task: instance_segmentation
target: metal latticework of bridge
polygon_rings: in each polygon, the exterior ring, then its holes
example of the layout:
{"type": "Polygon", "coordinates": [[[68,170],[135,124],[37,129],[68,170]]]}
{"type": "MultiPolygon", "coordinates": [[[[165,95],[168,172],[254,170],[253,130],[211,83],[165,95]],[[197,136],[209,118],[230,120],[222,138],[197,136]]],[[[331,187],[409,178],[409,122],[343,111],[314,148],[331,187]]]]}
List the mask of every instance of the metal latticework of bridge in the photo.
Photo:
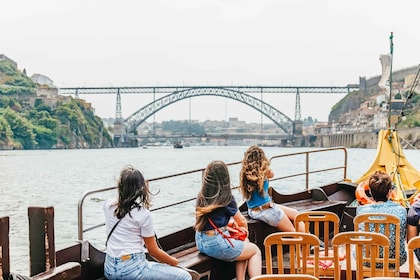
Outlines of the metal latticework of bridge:
{"type": "Polygon", "coordinates": [[[249,106],[261,113],[272,121],[288,135],[295,135],[300,133],[296,129],[296,122],[301,122],[300,101],[300,94],[347,94],[351,91],[360,89],[358,85],[348,85],[343,87],[285,86],[174,86],[140,87],[84,87],[60,88],[59,93],[63,95],[73,95],[77,98],[84,94],[116,94],[116,123],[121,124],[123,135],[133,134],[137,127],[154,114],[168,106],[184,99],[200,96],[216,96],[233,99],[249,106]],[[296,95],[295,112],[294,120],[284,114],[269,104],[254,96],[261,96],[265,93],[273,93],[278,94],[287,93],[296,95]],[[152,102],[139,109],[124,120],[122,119],[121,106],[121,94],[153,94],[154,97],[152,102]],[[155,94],[164,94],[162,98],[155,99],[155,94]]]}

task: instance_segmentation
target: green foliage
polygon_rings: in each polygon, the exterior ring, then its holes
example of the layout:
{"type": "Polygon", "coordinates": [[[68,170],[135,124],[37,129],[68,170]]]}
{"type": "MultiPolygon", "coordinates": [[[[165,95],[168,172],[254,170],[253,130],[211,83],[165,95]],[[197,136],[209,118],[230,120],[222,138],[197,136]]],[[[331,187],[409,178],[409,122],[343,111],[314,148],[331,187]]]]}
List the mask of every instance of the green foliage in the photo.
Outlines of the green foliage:
{"type": "Polygon", "coordinates": [[[0,96],[0,148],[8,147],[12,146],[16,148],[31,149],[48,149],[57,147],[62,148],[98,148],[103,146],[112,147],[112,139],[108,132],[104,127],[102,121],[99,117],[94,115],[92,110],[86,107],[83,101],[75,99],[71,99],[68,103],[59,105],[55,110],[49,106],[42,102],[38,102],[36,107],[27,109],[21,106],[18,99],[12,97],[0,96]]]}
{"type": "Polygon", "coordinates": [[[56,133],[52,130],[43,126],[34,126],[34,131],[37,144],[37,148],[44,149],[49,149],[53,147],[56,143],[56,133]]]}
{"type": "Polygon", "coordinates": [[[0,113],[0,145],[5,146],[6,146],[13,141],[13,133],[8,122],[7,121],[0,113]]]}
{"type": "Polygon", "coordinates": [[[2,114],[4,118],[8,123],[13,133],[14,139],[17,143],[18,141],[24,149],[32,149],[36,146],[35,135],[33,132],[33,125],[28,120],[9,108],[5,108],[7,109],[2,109],[2,114]]]}
{"type": "Polygon", "coordinates": [[[24,96],[36,94],[35,93],[36,84],[29,78],[23,73],[14,67],[10,62],[5,60],[0,60],[0,73],[3,75],[0,75],[1,79],[0,80],[0,95],[15,96],[24,96]]]}
{"type": "Polygon", "coordinates": [[[35,100],[34,108],[29,107],[28,96],[36,94],[36,85],[31,79],[26,76],[26,71],[21,72],[12,64],[8,61],[2,59],[0,62],[0,148],[47,149],[56,147],[61,148],[90,148],[111,147],[113,142],[111,137],[108,132],[104,127],[101,119],[95,115],[91,108],[86,106],[86,104],[83,100],[75,99],[70,99],[68,103],[57,102],[54,109],[44,103],[42,97],[35,100]]]}
{"type": "Polygon", "coordinates": [[[35,92],[35,88],[22,87],[18,86],[10,86],[0,85],[0,95],[15,96],[13,97],[25,96],[34,95],[36,91],[35,92]]]}
{"type": "Polygon", "coordinates": [[[1,72],[8,76],[14,76],[19,75],[18,71],[14,67],[14,66],[7,61],[5,60],[1,60],[0,63],[0,72],[1,72]]]}

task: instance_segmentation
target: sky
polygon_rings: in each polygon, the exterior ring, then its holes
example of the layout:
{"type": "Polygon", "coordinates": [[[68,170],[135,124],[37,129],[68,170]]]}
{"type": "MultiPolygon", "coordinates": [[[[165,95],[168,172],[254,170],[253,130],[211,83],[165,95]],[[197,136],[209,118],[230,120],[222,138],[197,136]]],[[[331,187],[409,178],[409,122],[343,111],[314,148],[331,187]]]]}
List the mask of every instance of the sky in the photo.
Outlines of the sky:
{"type": "MultiPolygon", "coordinates": [[[[254,85],[277,86],[341,86],[358,83],[360,75],[368,78],[382,74],[379,55],[390,52],[389,35],[393,32],[394,51],[393,70],[419,65],[420,61],[420,37],[416,29],[420,0],[395,1],[391,0],[158,0],[126,0],[122,1],[100,0],[14,0],[0,2],[0,53],[16,61],[20,70],[26,69],[28,75],[43,74],[52,79],[57,87],[180,86],[254,85]]],[[[234,117],[251,122],[267,121],[258,112],[239,102],[219,97],[196,97],[169,106],[155,114],[154,121],[175,119],[222,120],[234,117]]],[[[344,95],[328,95],[300,94],[302,119],[310,116],[322,121],[327,119],[332,106],[344,95]]],[[[83,95],[101,117],[115,117],[115,95],[98,96],[83,95]]],[[[152,101],[152,95],[122,95],[122,112],[124,119],[152,101]]],[[[263,96],[265,100],[293,119],[295,112],[295,95],[263,96]]]]}

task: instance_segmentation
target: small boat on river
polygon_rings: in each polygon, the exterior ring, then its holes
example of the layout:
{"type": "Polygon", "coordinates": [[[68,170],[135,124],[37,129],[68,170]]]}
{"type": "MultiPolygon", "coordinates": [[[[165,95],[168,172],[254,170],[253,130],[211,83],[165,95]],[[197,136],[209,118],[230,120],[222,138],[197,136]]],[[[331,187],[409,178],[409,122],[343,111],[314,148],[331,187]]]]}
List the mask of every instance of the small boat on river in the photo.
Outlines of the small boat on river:
{"type": "Polygon", "coordinates": [[[183,148],[183,144],[180,142],[175,142],[173,146],[174,148],[178,149],[183,148]]]}

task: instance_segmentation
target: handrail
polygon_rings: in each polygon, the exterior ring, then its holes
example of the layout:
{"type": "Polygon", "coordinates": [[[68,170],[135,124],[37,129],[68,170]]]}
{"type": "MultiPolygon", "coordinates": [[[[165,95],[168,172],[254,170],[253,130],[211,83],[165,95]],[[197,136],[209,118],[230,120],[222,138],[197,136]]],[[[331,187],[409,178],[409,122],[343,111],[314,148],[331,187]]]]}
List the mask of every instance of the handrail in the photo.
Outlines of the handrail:
{"type": "MultiPolygon", "coordinates": [[[[305,178],[305,187],[309,192],[309,175],[312,174],[342,169],[343,171],[343,180],[346,180],[347,176],[347,150],[343,147],[337,147],[335,148],[329,148],[306,151],[286,154],[274,156],[270,158],[270,162],[280,158],[297,156],[301,155],[305,155],[306,166],[304,172],[295,173],[290,175],[282,176],[270,179],[270,181],[284,180],[285,179],[304,176],[305,178]],[[309,170],[309,163],[310,155],[316,153],[332,151],[336,151],[337,150],[342,150],[344,154],[344,161],[343,165],[328,168],[309,170]]],[[[78,239],[83,241],[83,233],[104,226],[106,223],[101,223],[90,227],[84,228],[83,225],[83,206],[86,198],[92,194],[115,190],[116,186],[88,191],[83,194],[78,203],[78,239]]],[[[153,178],[148,180],[149,183],[152,182],[175,177],[199,172],[203,172],[206,168],[201,168],[193,170],[174,174],[160,177],[153,178]]],[[[151,209],[151,211],[155,211],[196,200],[195,196],[194,198],[190,198],[180,201],[175,202],[159,207],[151,209]]],[[[241,161],[235,161],[237,162],[227,163],[228,168],[229,167],[241,164],[241,161]]],[[[232,189],[238,188],[237,186],[233,186],[232,189]]]]}
{"type": "Polygon", "coordinates": [[[312,174],[318,173],[335,170],[343,169],[343,180],[347,180],[347,162],[348,156],[346,147],[335,147],[333,148],[327,148],[316,150],[306,151],[274,156],[270,158],[270,163],[274,159],[295,156],[304,154],[306,157],[306,163],[305,172],[301,173],[297,173],[290,175],[277,177],[269,180],[272,181],[281,180],[305,175],[306,178],[305,183],[305,189],[309,191],[309,175],[312,174]],[[310,154],[322,152],[335,151],[337,150],[342,150],[344,154],[344,162],[342,166],[337,166],[332,168],[320,169],[310,171],[309,166],[309,158],[310,154]]]}

